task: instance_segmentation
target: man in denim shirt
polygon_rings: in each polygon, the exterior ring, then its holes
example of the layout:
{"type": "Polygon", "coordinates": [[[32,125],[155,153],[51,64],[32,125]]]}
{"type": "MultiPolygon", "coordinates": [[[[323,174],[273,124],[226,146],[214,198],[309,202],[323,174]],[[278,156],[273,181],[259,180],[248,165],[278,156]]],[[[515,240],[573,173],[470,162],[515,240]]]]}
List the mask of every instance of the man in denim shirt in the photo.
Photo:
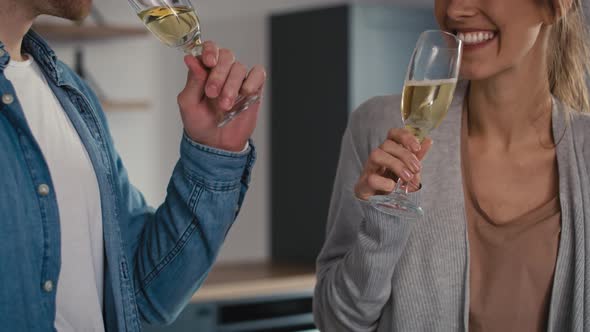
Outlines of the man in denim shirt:
{"type": "Polygon", "coordinates": [[[184,131],[180,149],[181,155],[170,180],[166,201],[156,210],[147,206],[141,194],[130,184],[123,164],[115,149],[99,101],[85,83],[60,61],[42,39],[29,29],[36,16],[46,14],[76,20],[83,18],[89,11],[91,0],[0,0],[0,225],[0,331],[140,331],[141,320],[150,323],[169,323],[175,318],[204,280],[243,201],[254,160],[254,150],[248,140],[255,126],[259,105],[255,105],[224,128],[216,128],[219,113],[230,110],[238,94],[252,94],[261,90],[265,81],[265,70],[258,66],[249,71],[235,60],[233,53],[210,42],[205,44],[202,58],[184,57],[189,71],[186,86],[178,98],[184,131]]]}

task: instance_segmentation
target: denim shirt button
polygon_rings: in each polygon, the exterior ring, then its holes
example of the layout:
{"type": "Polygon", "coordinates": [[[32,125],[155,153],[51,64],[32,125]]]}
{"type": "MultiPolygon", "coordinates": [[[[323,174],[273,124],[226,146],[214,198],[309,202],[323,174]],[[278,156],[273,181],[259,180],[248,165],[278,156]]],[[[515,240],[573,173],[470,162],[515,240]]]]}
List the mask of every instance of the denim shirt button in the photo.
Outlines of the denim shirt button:
{"type": "Polygon", "coordinates": [[[49,195],[50,189],[48,185],[46,184],[43,184],[39,185],[37,190],[39,195],[44,196],[45,196],[49,195]]]}
{"type": "Polygon", "coordinates": [[[9,105],[13,103],[14,101],[14,96],[11,94],[4,94],[2,97],[2,101],[5,105],[9,105]]]}
{"type": "Polygon", "coordinates": [[[53,291],[53,282],[50,280],[46,280],[43,285],[43,290],[48,293],[53,291]]]}

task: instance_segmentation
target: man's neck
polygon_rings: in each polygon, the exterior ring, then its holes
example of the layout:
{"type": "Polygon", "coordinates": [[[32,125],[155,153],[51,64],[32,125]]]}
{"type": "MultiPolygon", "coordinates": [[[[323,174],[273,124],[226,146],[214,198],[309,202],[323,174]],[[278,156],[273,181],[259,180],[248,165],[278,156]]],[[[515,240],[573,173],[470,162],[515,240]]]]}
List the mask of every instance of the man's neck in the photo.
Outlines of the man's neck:
{"type": "Polygon", "coordinates": [[[17,61],[24,61],[22,53],[22,42],[25,35],[32,25],[33,21],[37,15],[31,7],[27,5],[28,1],[16,0],[0,0],[0,40],[4,45],[6,50],[10,55],[12,60],[17,61]]]}

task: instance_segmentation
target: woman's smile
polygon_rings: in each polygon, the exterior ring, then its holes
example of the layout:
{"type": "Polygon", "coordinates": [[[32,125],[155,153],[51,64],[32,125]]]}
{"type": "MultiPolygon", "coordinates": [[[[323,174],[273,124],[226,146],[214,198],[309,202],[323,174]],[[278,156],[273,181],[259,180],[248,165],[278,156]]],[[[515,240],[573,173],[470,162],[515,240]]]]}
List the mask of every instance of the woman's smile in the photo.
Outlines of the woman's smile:
{"type": "Polygon", "coordinates": [[[455,33],[460,40],[464,42],[464,52],[469,52],[480,49],[484,47],[492,44],[496,40],[498,35],[497,31],[489,30],[463,29],[455,30],[455,33]]]}

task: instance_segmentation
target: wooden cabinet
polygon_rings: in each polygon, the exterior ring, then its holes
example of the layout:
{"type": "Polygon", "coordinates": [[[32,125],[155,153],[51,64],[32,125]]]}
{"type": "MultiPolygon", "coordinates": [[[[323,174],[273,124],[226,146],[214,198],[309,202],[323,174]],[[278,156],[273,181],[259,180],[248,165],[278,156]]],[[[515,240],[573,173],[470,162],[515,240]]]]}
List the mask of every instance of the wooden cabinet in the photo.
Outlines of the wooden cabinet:
{"type": "Polygon", "coordinates": [[[313,267],[302,266],[275,265],[267,263],[254,264],[220,265],[215,267],[201,289],[195,294],[190,303],[172,325],[165,327],[157,327],[143,326],[146,332],[268,332],[286,332],[313,331],[312,295],[315,282],[313,267]]]}

